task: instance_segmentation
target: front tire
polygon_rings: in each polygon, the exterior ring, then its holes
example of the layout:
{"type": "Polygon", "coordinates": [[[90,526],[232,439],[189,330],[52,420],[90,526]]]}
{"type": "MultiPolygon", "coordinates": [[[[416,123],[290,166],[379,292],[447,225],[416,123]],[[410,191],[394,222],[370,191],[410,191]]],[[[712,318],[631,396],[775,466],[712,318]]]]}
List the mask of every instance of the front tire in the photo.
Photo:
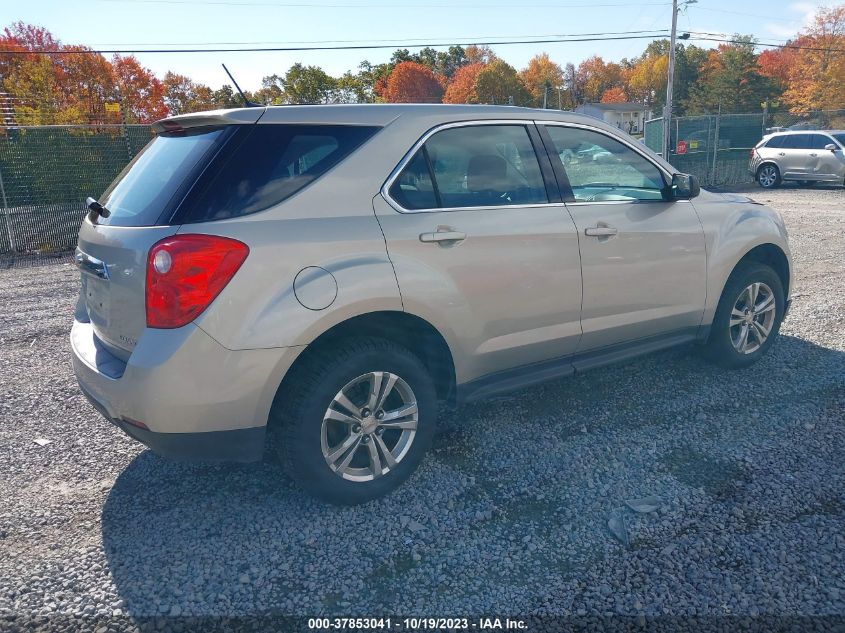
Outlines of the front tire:
{"type": "Polygon", "coordinates": [[[350,505],[359,504],[386,495],[404,482],[419,465],[432,440],[436,423],[436,393],[433,381],[421,361],[408,350],[389,341],[375,338],[361,338],[340,343],[334,348],[310,352],[282,389],[274,405],[273,422],[280,432],[278,451],[286,470],[300,486],[315,496],[332,503],[350,505]]]}
{"type": "Polygon", "coordinates": [[[757,169],[756,180],[760,186],[766,189],[777,188],[781,183],[781,176],[778,167],[772,164],[764,164],[757,169]]]}
{"type": "Polygon", "coordinates": [[[785,308],[783,284],[775,271],[769,266],[754,262],[741,265],[732,273],[724,289],[714,317],[709,337],[704,349],[704,354],[710,361],[727,368],[740,368],[749,366],[758,361],[769,349],[778,335],[785,308]]]}

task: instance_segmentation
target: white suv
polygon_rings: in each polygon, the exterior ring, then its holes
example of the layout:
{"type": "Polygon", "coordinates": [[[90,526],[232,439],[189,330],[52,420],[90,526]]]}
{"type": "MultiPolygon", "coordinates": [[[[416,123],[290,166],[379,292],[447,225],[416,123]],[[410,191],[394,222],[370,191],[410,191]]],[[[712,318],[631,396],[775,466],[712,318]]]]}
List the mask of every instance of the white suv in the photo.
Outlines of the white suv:
{"type": "Polygon", "coordinates": [[[768,188],[778,187],[783,181],[796,181],[806,186],[819,182],[824,183],[845,184],[845,131],[789,131],[776,133],[765,137],[750,152],[749,171],[761,187],[768,188]]]}

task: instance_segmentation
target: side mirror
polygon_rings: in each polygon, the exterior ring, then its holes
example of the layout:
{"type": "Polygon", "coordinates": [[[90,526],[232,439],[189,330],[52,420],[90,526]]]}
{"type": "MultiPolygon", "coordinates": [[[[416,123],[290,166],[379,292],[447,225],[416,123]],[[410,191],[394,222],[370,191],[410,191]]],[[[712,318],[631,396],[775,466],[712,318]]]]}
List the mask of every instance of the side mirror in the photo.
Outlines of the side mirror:
{"type": "Polygon", "coordinates": [[[836,145],[832,143],[827,143],[829,144],[826,144],[824,149],[829,151],[834,152],[838,149],[836,145]]]}
{"type": "Polygon", "coordinates": [[[700,191],[700,187],[697,178],[693,175],[677,173],[672,176],[672,195],[673,199],[690,199],[699,195],[700,191]]]}

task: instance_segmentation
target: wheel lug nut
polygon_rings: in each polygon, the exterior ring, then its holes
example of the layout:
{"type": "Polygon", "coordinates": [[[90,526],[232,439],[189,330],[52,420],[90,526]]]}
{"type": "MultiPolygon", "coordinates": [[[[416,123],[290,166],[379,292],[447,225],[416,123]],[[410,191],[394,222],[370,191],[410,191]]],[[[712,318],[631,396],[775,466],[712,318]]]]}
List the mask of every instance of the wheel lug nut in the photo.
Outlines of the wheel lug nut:
{"type": "Polygon", "coordinates": [[[378,436],[382,436],[384,432],[384,429],[380,427],[380,428],[377,429],[376,432],[378,436]]]}
{"type": "Polygon", "coordinates": [[[361,416],[364,417],[368,417],[371,415],[371,411],[367,408],[365,408],[361,410],[361,416]]]}
{"type": "Polygon", "coordinates": [[[379,410],[376,414],[376,416],[375,417],[380,420],[381,419],[383,418],[385,414],[383,410],[379,410]]]}
{"type": "Polygon", "coordinates": [[[361,431],[362,427],[360,424],[355,424],[354,426],[353,424],[352,430],[354,433],[358,433],[361,431]]]}
{"type": "Polygon", "coordinates": [[[365,435],[363,438],[363,443],[369,443],[370,439],[369,436],[365,435]]]}

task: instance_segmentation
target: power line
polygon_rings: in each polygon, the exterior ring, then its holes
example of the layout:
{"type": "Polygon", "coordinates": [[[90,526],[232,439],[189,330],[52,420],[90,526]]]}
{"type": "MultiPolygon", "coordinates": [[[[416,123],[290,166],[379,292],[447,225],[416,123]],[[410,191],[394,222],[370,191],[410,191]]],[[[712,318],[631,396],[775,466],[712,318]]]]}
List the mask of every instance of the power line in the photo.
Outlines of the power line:
{"type": "MultiPolygon", "coordinates": [[[[248,41],[198,42],[194,43],[186,42],[157,42],[147,43],[141,42],[117,44],[100,44],[101,47],[118,46],[208,46],[216,45],[239,46],[253,46],[277,44],[347,44],[373,42],[373,37],[368,39],[336,40],[313,40],[297,41],[293,40],[281,41],[248,41]]],[[[524,34],[520,35],[491,35],[459,38],[463,40],[543,38],[557,38],[627,34],[659,34],[664,33],[666,29],[645,29],[647,30],[604,33],[561,33],[537,35],[524,34]]],[[[440,46],[451,45],[447,38],[431,37],[421,38],[377,39],[381,43],[393,43],[400,44],[410,42],[423,42],[444,41],[440,46]]],[[[705,33],[715,35],[723,35],[723,33],[705,33]]]]}
{"type": "MultiPolygon", "coordinates": [[[[372,44],[329,46],[259,47],[233,48],[229,47],[215,48],[128,49],[55,50],[14,50],[0,51],[0,55],[24,55],[41,54],[54,56],[88,54],[169,54],[219,53],[264,52],[294,52],[397,49],[396,43],[373,43],[372,44]]],[[[449,46],[495,46],[591,42],[666,38],[665,31],[648,34],[616,34],[608,33],[598,37],[559,37],[536,39],[508,40],[483,40],[418,43],[405,48],[441,48],[449,46]]],[[[741,39],[714,36],[709,34],[697,34],[693,32],[690,39],[698,41],[708,41],[738,44],[751,44],[755,46],[834,53],[845,53],[845,49],[839,49],[789,44],[748,41],[741,39]]]]}
{"type": "MultiPolygon", "coordinates": [[[[286,52],[394,49],[397,44],[374,43],[373,44],[331,46],[264,47],[232,48],[189,48],[167,49],[104,49],[79,51],[67,50],[46,50],[36,51],[26,50],[0,51],[0,54],[18,55],[39,54],[52,55],[93,54],[138,54],[197,53],[276,52],[286,52]]],[[[577,42],[610,41],[633,39],[654,39],[665,35],[665,31],[654,34],[621,34],[617,35],[610,33],[603,37],[574,37],[521,40],[502,40],[418,43],[407,48],[443,47],[456,45],[465,46],[495,46],[518,44],[535,44],[577,42]]]]}
{"type": "MultiPolygon", "coordinates": [[[[300,8],[314,8],[318,9],[327,8],[389,8],[396,9],[409,8],[418,9],[419,5],[413,5],[392,3],[371,3],[359,4],[347,3],[283,2],[238,2],[230,0],[99,0],[103,2],[118,3],[185,5],[209,5],[255,7],[300,8]]],[[[630,2],[596,4],[592,3],[548,4],[520,5],[520,8],[540,8],[547,9],[570,8],[613,7],[630,7],[630,2]]],[[[513,8],[513,4],[473,4],[457,5],[453,3],[443,4],[426,4],[424,8],[447,8],[452,9],[487,8],[513,8]]],[[[652,2],[640,6],[665,6],[672,3],[662,2],[652,2]]]]}

